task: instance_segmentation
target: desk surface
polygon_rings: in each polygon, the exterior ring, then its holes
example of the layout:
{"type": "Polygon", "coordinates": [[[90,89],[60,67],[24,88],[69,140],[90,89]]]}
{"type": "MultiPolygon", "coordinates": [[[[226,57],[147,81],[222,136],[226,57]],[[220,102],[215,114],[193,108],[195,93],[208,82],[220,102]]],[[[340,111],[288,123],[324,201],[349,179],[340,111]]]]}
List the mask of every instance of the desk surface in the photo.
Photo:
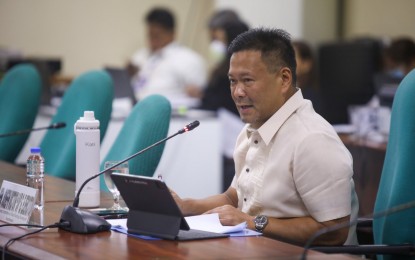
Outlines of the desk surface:
{"type": "MultiPolygon", "coordinates": [[[[94,259],[104,257],[110,259],[144,258],[159,259],[211,259],[226,258],[273,259],[299,259],[303,249],[300,247],[263,237],[247,237],[203,240],[199,241],[178,242],[162,240],[154,241],[148,241],[130,237],[116,232],[104,232],[88,235],[80,235],[56,229],[50,229],[17,241],[8,247],[8,252],[19,257],[39,259],[57,259],[61,258],[72,259],[94,259]]],[[[45,225],[53,224],[58,221],[64,206],[70,204],[74,196],[74,183],[47,175],[45,182],[45,225]]],[[[25,169],[0,161],[0,181],[7,180],[19,183],[25,183],[25,169]]],[[[0,247],[4,245],[9,239],[28,232],[25,228],[3,227],[0,230],[0,247]]],[[[355,259],[354,257],[343,255],[327,255],[310,250],[308,259],[355,259]]],[[[102,206],[107,206],[112,203],[110,194],[102,194],[102,206]]]]}
{"type": "Polygon", "coordinates": [[[343,142],[347,147],[353,147],[351,146],[358,147],[363,147],[383,152],[387,151],[386,150],[387,144],[386,140],[385,142],[379,142],[371,141],[370,139],[359,137],[355,137],[354,135],[350,134],[339,134],[339,136],[343,142]]]}
{"type": "Polygon", "coordinates": [[[344,134],[339,136],[350,152],[353,158],[353,164],[355,185],[355,189],[359,199],[359,216],[366,216],[373,212],[376,198],[386,152],[387,143],[385,142],[381,143],[362,138],[357,138],[352,135],[346,135],[344,134]]]}

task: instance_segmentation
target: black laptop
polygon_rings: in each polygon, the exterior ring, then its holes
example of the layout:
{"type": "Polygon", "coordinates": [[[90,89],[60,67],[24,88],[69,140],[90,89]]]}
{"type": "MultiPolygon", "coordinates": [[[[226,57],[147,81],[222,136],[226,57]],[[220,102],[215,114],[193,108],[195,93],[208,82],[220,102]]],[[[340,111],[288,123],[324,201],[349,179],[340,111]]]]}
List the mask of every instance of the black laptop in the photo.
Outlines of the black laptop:
{"type": "Polygon", "coordinates": [[[191,229],[183,216],[179,208],[165,183],[158,179],[134,175],[116,174],[112,174],[111,177],[129,209],[127,224],[128,232],[134,234],[144,235],[171,240],[193,240],[215,238],[221,238],[228,237],[228,234],[223,234],[191,229]]]}
{"type": "Polygon", "coordinates": [[[110,75],[113,81],[114,87],[114,98],[129,98],[131,101],[133,106],[137,101],[131,83],[129,74],[127,69],[125,68],[113,67],[105,67],[105,71],[110,75]]]}

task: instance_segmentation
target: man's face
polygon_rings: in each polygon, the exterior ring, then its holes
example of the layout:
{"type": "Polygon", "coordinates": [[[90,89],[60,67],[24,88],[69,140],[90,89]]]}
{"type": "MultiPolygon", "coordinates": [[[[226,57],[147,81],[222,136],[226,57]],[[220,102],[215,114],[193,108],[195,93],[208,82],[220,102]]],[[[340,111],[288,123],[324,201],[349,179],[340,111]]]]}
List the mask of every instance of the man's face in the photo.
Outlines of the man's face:
{"type": "Polygon", "coordinates": [[[258,128],[264,123],[284,104],[287,99],[288,92],[291,82],[291,73],[288,68],[283,68],[273,74],[268,70],[266,65],[261,58],[261,52],[257,51],[248,50],[234,53],[231,58],[230,63],[229,75],[231,92],[232,97],[236,105],[243,122],[248,123],[254,128],[258,128]]]}
{"type": "Polygon", "coordinates": [[[147,25],[148,35],[149,46],[152,51],[156,51],[159,50],[167,45],[174,40],[174,33],[157,24],[153,23],[151,23],[147,25]]]}

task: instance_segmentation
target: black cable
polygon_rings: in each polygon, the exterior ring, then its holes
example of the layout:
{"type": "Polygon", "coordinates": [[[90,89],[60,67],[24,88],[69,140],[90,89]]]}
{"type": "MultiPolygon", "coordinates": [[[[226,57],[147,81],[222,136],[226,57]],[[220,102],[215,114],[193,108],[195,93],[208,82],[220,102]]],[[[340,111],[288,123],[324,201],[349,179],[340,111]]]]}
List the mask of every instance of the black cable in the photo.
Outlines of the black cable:
{"type": "Polygon", "coordinates": [[[19,226],[32,227],[37,227],[41,228],[45,227],[43,225],[27,224],[2,224],[1,226],[0,224],[0,228],[3,227],[12,226],[16,226],[21,227],[19,226]]]}
{"type": "Polygon", "coordinates": [[[9,239],[6,243],[3,248],[2,257],[3,260],[5,259],[7,249],[13,242],[30,235],[38,233],[49,228],[54,228],[70,226],[70,223],[68,222],[59,222],[46,226],[30,224],[6,224],[0,225],[0,227],[13,226],[18,226],[33,227],[37,227],[41,228],[32,232],[27,233],[17,237],[9,239]]]}
{"type": "Polygon", "coordinates": [[[306,242],[303,248],[303,252],[300,259],[302,260],[306,260],[308,251],[311,247],[312,243],[320,236],[346,227],[350,227],[358,224],[361,219],[375,219],[383,217],[408,209],[415,207],[415,201],[411,201],[406,203],[400,204],[385,210],[371,213],[361,218],[357,218],[349,222],[349,221],[342,222],[332,226],[323,228],[315,232],[306,242]]]}

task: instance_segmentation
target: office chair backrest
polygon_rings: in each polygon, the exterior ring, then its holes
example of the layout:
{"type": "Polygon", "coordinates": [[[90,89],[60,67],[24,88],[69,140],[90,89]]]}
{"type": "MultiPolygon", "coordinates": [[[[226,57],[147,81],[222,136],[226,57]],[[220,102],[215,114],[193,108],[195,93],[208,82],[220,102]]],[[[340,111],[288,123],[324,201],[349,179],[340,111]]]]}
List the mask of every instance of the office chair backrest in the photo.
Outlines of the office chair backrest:
{"type": "MultiPolygon", "coordinates": [[[[26,129],[32,128],[37,114],[41,95],[41,79],[39,74],[33,65],[25,64],[20,64],[10,69],[5,75],[0,84],[0,134],[4,134],[26,129]]],[[[0,160],[4,160],[13,163],[28,138],[29,134],[12,136],[0,138],[0,160]]]]}
{"type": "MultiPolygon", "coordinates": [[[[415,70],[413,70],[403,79],[398,88],[394,100],[392,108],[390,132],[384,164],[378,191],[375,206],[375,212],[383,211],[395,206],[415,200],[415,70]]],[[[411,208],[390,215],[382,218],[374,219],[373,227],[375,244],[390,244],[415,243],[415,208],[411,208]]],[[[384,259],[389,258],[385,255],[384,259]]]]}
{"type": "Polygon", "coordinates": [[[106,72],[98,70],[84,73],[74,80],[66,91],[63,97],[62,102],[55,115],[52,119],[52,123],[61,122],[66,122],[67,128],[56,130],[49,130],[46,134],[41,143],[42,153],[45,159],[45,173],[51,175],[64,178],[70,180],[75,180],[76,154],[76,141],[74,133],[74,124],[84,113],[84,111],[94,111],[95,116],[100,122],[100,138],[102,142],[111,116],[113,95],[113,84],[111,78],[106,72]]]}
{"type": "MultiPolygon", "coordinates": [[[[133,154],[149,146],[166,137],[169,129],[171,113],[171,107],[170,103],[164,96],[158,95],[151,95],[141,100],[136,104],[128,117],[125,121],[117,137],[101,165],[101,170],[104,169],[104,165],[105,161],[118,161],[124,159],[133,154]]],[[[153,176],[160,160],[164,149],[165,143],[159,145],[132,159],[128,162],[130,174],[153,176]]],[[[101,178],[101,189],[107,190],[102,177],[101,178]]]]}

